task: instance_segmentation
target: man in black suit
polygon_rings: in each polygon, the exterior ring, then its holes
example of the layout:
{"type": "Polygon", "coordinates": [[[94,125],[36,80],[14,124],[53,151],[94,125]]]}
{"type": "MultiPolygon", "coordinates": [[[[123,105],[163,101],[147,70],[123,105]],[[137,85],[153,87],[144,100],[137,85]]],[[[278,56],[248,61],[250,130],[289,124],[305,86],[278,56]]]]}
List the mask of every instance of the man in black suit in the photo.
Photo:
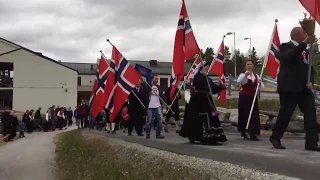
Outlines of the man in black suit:
{"type": "Polygon", "coordinates": [[[310,81],[308,83],[308,54],[306,51],[307,45],[316,42],[315,36],[308,36],[301,27],[294,27],[291,32],[291,42],[280,44],[280,70],[277,79],[278,86],[277,91],[280,97],[280,108],[276,123],[274,127],[273,132],[270,138],[270,141],[276,149],[285,149],[280,140],[284,133],[289,123],[291,117],[297,105],[298,105],[300,110],[304,113],[304,122],[306,134],[305,150],[320,151],[320,148],[317,143],[319,139],[317,132],[317,127],[315,103],[315,99],[311,89],[313,88],[313,78],[314,70],[312,70],[310,81]]]}
{"type": "Polygon", "coordinates": [[[145,118],[144,118],[146,110],[141,103],[143,103],[145,107],[146,105],[146,101],[147,95],[145,89],[141,87],[141,82],[139,82],[130,94],[128,98],[129,100],[128,111],[129,115],[128,126],[128,135],[130,136],[132,135],[133,125],[138,135],[139,136],[143,136],[142,132],[143,130],[143,126],[145,122],[145,118]]]}

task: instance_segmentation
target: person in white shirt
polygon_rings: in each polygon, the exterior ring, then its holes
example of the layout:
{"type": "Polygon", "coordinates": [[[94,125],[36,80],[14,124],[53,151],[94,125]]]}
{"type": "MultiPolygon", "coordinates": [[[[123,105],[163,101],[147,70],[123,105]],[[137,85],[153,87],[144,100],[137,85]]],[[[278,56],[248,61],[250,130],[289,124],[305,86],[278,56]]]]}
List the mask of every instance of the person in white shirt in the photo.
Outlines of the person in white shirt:
{"type": "Polygon", "coordinates": [[[147,120],[145,128],[146,130],[146,138],[148,139],[150,138],[151,124],[153,118],[155,118],[156,124],[157,124],[156,131],[156,138],[159,139],[164,139],[165,137],[161,135],[162,125],[162,108],[161,104],[160,97],[163,97],[164,94],[159,85],[157,85],[159,79],[157,75],[152,75],[152,81],[151,88],[148,88],[149,100],[149,101],[147,104],[147,120]]]}
{"type": "Polygon", "coordinates": [[[241,73],[238,78],[237,81],[241,86],[241,90],[239,94],[238,109],[238,130],[240,131],[241,135],[244,139],[249,139],[246,133],[248,132],[250,136],[250,140],[257,141],[259,140],[257,136],[258,135],[260,135],[260,121],[259,117],[258,98],[254,103],[254,107],[252,113],[248,130],[246,130],[246,128],[248,120],[256,89],[259,83],[260,83],[259,90],[263,90],[264,89],[264,85],[259,76],[253,71],[254,67],[254,64],[252,60],[248,60],[246,63],[246,71],[245,73],[241,73]]]}

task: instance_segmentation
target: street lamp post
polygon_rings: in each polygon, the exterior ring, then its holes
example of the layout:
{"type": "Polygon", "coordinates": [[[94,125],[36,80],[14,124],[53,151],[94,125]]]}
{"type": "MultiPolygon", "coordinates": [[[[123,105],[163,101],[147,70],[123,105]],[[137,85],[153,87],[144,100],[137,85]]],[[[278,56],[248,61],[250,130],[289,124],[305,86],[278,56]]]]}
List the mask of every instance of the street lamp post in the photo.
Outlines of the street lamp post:
{"type": "Polygon", "coordinates": [[[249,38],[244,38],[244,40],[249,40],[250,42],[250,51],[249,54],[250,52],[249,56],[250,60],[252,55],[251,42],[251,37],[249,38]]]}
{"type": "Polygon", "coordinates": [[[234,59],[235,63],[234,61],[235,65],[234,69],[235,68],[234,70],[236,71],[234,72],[235,74],[235,78],[237,75],[236,70],[237,70],[236,66],[237,68],[236,63],[237,59],[236,52],[236,46],[235,35],[236,37],[235,32],[229,32],[225,34],[228,35],[232,35],[233,33],[234,37],[234,59]]]}

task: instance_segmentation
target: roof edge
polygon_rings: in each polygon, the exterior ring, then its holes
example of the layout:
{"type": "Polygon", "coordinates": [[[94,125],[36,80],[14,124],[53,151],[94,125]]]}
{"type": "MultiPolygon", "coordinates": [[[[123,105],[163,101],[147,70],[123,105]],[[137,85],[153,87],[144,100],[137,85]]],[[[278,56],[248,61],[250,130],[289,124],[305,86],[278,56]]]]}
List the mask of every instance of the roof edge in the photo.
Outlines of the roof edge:
{"type": "Polygon", "coordinates": [[[47,60],[57,64],[64,67],[77,72],[78,74],[79,72],[77,70],[63,64],[53,59],[38,53],[29,49],[19,45],[10,41],[0,37],[0,40],[12,45],[19,47],[19,50],[22,49],[37,56],[41,57],[47,60]]]}

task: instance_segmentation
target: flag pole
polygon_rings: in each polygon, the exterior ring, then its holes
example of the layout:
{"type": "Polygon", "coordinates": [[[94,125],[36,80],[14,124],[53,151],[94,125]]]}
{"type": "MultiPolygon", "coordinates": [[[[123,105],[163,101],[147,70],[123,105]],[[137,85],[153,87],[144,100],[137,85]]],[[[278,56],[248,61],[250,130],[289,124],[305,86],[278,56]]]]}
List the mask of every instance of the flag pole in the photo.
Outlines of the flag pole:
{"type": "MultiPolygon", "coordinates": [[[[161,95],[157,95],[162,102],[163,103],[168,107],[170,106],[167,104],[166,103],[160,96],[161,95]]],[[[148,85],[151,90],[152,90],[152,88],[150,84],[147,84],[149,83],[144,80],[144,82],[148,85]]],[[[175,114],[171,109],[170,107],[169,110],[174,114],[175,114]]]]}
{"type": "MultiPolygon", "coordinates": [[[[173,103],[177,97],[178,94],[180,93],[181,89],[184,85],[187,80],[186,78],[181,85],[179,89],[177,94],[175,96],[170,106],[172,106],[173,103]]],[[[195,61],[193,62],[188,72],[189,73],[195,63],[197,58],[198,58],[199,55],[197,54],[195,61]]],[[[168,112],[167,110],[166,113],[168,112]]]]}
{"type": "MultiPolygon", "coordinates": [[[[271,36],[270,42],[268,48],[267,53],[264,60],[260,75],[260,79],[262,82],[262,78],[265,67],[268,59],[269,53],[270,50],[273,42],[273,38],[275,33],[276,26],[278,21],[276,18],[275,22],[272,35],[271,36]]],[[[248,119],[246,127],[247,131],[248,130],[251,119],[252,114],[255,103],[257,96],[261,83],[259,82],[257,85],[254,97],[252,103],[248,119]]],[[[258,82],[258,79],[257,80],[258,82]]]]}
{"type": "MultiPolygon", "coordinates": [[[[134,95],[144,108],[145,110],[146,107],[145,106],[140,99],[136,94],[136,93],[132,91],[130,92],[134,94],[134,95]]],[[[129,102],[130,104],[130,101],[129,102]]]]}
{"type": "Polygon", "coordinates": [[[307,83],[308,81],[307,87],[311,82],[311,74],[312,66],[312,62],[313,52],[312,54],[313,50],[313,42],[310,46],[309,57],[308,56],[309,61],[308,59],[309,63],[308,70],[308,80],[307,83]]]}

